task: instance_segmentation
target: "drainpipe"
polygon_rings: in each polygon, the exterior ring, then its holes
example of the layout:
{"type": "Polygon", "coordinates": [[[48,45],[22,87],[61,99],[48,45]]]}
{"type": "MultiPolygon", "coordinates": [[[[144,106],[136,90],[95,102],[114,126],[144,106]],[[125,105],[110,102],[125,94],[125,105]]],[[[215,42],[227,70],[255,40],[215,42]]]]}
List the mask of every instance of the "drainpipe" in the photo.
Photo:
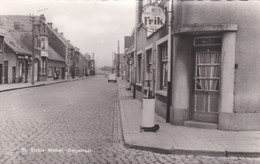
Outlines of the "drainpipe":
{"type": "Polygon", "coordinates": [[[167,70],[168,68],[167,77],[167,103],[166,118],[166,122],[169,123],[170,121],[170,113],[171,101],[172,93],[171,95],[172,89],[172,82],[171,84],[172,78],[171,74],[172,72],[172,40],[172,1],[174,0],[170,0],[169,2],[168,17],[168,43],[168,55],[167,70]]]}
{"type": "Polygon", "coordinates": [[[136,71],[137,57],[137,31],[139,30],[137,30],[139,22],[139,13],[140,15],[139,7],[140,3],[139,5],[139,1],[136,1],[136,22],[135,26],[134,45],[134,58],[133,71],[134,75],[133,82],[133,99],[136,99],[136,87],[137,71],[136,73],[137,69],[136,71]]]}

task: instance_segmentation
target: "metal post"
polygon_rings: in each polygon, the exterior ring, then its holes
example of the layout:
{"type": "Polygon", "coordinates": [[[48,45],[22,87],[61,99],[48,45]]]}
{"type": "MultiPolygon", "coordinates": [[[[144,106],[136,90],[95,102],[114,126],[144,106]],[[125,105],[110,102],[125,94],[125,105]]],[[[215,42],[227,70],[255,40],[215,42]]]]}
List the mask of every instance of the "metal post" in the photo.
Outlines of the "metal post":
{"type": "Polygon", "coordinates": [[[118,42],[118,75],[116,76],[120,77],[120,56],[119,43],[119,39],[118,42]]]}
{"type": "Polygon", "coordinates": [[[168,17],[169,17],[168,21],[168,60],[167,65],[168,69],[167,76],[167,104],[166,117],[166,121],[167,123],[170,122],[170,115],[171,99],[172,85],[171,83],[172,79],[171,75],[172,71],[171,72],[172,66],[171,67],[172,63],[171,61],[172,55],[172,1],[174,0],[170,0],[169,2],[168,17]]]}

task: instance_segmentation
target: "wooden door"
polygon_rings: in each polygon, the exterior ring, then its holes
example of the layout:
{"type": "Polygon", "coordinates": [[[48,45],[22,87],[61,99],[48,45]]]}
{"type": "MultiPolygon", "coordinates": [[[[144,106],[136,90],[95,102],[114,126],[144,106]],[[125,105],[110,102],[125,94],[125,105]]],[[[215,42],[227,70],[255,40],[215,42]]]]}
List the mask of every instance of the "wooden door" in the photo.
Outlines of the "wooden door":
{"type": "Polygon", "coordinates": [[[204,51],[200,52],[195,52],[196,57],[195,61],[194,92],[193,99],[194,97],[193,114],[193,119],[197,121],[201,121],[208,122],[217,123],[218,119],[218,101],[219,97],[220,67],[220,62],[221,60],[219,51],[210,51],[202,52],[204,51]]]}

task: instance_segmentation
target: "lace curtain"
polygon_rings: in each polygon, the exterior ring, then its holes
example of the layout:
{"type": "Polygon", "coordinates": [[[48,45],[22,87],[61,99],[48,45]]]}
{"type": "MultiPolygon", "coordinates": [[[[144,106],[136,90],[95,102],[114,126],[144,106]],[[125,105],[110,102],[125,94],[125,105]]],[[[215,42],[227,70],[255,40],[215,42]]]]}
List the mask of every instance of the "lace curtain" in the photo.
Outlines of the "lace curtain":
{"type": "Polygon", "coordinates": [[[211,90],[219,90],[218,84],[219,82],[220,64],[220,54],[216,52],[204,52],[202,53],[197,53],[197,67],[198,65],[197,73],[197,77],[200,87],[200,89],[211,90]]]}

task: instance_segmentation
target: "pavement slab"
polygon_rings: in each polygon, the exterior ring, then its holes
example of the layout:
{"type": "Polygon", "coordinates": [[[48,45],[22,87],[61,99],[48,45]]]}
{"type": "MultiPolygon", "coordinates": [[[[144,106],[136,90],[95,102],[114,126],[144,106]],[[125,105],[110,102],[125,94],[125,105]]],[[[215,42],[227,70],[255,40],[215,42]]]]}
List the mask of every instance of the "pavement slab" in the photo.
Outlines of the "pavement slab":
{"type": "Polygon", "coordinates": [[[123,133],[125,144],[130,147],[131,147],[169,153],[192,154],[206,154],[220,156],[253,156],[260,157],[260,131],[224,131],[213,129],[206,129],[194,128],[182,126],[177,126],[167,123],[166,123],[165,119],[156,114],[155,115],[155,124],[159,124],[160,128],[157,132],[140,132],[141,121],[142,117],[142,111],[141,104],[138,100],[131,98],[133,92],[126,90],[127,82],[123,80],[118,80],[118,88],[122,121],[123,133]],[[125,99],[126,96],[129,99],[125,99]]]}

